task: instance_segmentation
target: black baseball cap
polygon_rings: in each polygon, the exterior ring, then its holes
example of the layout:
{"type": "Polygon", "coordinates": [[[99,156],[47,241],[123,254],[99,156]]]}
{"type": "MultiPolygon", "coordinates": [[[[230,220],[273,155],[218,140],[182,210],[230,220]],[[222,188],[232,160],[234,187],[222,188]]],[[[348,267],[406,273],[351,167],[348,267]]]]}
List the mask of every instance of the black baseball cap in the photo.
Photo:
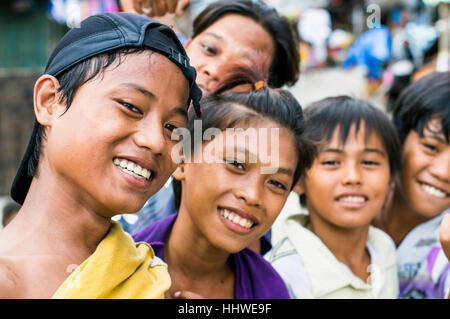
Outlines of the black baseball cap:
{"type": "MultiPolygon", "coordinates": [[[[82,21],[79,28],[74,28],[67,32],[59,42],[49,58],[44,74],[48,74],[57,77],[82,61],[97,55],[122,48],[148,48],[165,56],[180,68],[189,83],[190,90],[187,108],[192,101],[197,117],[201,116],[200,100],[202,96],[202,92],[196,84],[196,71],[189,63],[189,59],[182,45],[174,31],[169,27],[148,17],[131,13],[117,12],[100,14],[91,16],[82,21]]],[[[35,148],[38,143],[37,138],[39,124],[35,119],[30,140],[12,185],[10,195],[18,204],[23,204],[33,178],[29,171],[29,163],[34,153],[35,148]]]]}

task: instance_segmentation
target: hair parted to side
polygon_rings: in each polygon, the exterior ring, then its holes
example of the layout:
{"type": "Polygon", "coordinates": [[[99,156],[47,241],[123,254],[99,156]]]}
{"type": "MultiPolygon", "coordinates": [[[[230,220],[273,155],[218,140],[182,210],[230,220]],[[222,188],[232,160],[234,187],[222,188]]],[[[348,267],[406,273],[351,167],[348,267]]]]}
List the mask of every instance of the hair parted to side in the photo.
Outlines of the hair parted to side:
{"type": "Polygon", "coordinates": [[[286,19],[277,12],[276,9],[268,6],[263,1],[241,0],[220,0],[211,4],[202,11],[196,18],[193,23],[193,39],[222,17],[231,14],[238,14],[252,19],[263,27],[271,36],[274,42],[275,48],[274,57],[270,64],[268,79],[269,86],[277,88],[285,85],[292,86],[297,82],[300,70],[299,67],[300,60],[298,48],[298,41],[293,30],[286,19]]]}
{"type": "Polygon", "coordinates": [[[393,120],[402,144],[412,129],[422,137],[424,129],[432,118],[440,118],[442,132],[435,132],[444,134],[448,144],[450,141],[450,71],[445,72],[435,72],[409,85],[401,94],[395,105],[393,113],[393,120]]]}
{"type": "MultiPolygon", "coordinates": [[[[357,135],[363,124],[365,128],[365,140],[367,141],[372,134],[376,134],[380,139],[387,152],[391,176],[395,177],[400,171],[401,159],[400,142],[393,123],[385,113],[368,102],[364,100],[352,98],[345,96],[338,96],[323,99],[313,103],[305,108],[304,114],[305,118],[305,132],[306,138],[312,142],[319,150],[321,146],[331,141],[334,132],[338,130],[341,143],[345,145],[352,126],[355,125],[355,133],[357,135]]],[[[306,206],[306,199],[305,195],[300,195],[300,202],[302,206],[306,206]]]]}

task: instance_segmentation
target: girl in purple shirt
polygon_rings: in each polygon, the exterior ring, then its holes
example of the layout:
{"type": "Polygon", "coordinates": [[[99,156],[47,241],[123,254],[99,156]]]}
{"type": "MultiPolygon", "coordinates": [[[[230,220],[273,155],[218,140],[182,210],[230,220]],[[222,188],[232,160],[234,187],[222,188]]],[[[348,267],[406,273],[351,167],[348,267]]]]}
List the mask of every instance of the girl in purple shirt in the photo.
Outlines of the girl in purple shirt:
{"type": "Polygon", "coordinates": [[[255,84],[243,84],[234,90],[247,92],[235,92],[222,95],[210,95],[202,99],[202,116],[200,122],[190,111],[187,130],[182,133],[184,141],[179,143],[180,159],[172,152],[172,159],[176,161],[182,160],[173,176],[177,180],[175,184],[175,201],[169,201],[167,209],[175,209],[179,212],[156,222],[133,236],[136,241],[145,241],[152,246],[156,254],[167,263],[173,284],[166,294],[166,298],[211,298],[264,299],[289,298],[289,293],[280,276],[261,255],[247,248],[253,242],[257,240],[267,232],[280,212],[291,190],[298,179],[310,165],[314,148],[303,137],[303,115],[301,107],[293,96],[286,90],[268,88],[263,81],[255,84]],[[254,88],[248,93],[249,85],[254,88]]]}

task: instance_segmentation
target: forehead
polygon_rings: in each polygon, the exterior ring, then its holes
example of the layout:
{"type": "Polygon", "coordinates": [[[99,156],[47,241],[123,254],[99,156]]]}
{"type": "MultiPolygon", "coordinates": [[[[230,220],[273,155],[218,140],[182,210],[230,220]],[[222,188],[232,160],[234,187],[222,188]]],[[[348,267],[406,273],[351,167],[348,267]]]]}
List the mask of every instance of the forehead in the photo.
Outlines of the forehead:
{"type": "Polygon", "coordinates": [[[327,147],[331,146],[344,149],[348,146],[352,144],[362,149],[368,147],[377,148],[382,150],[386,150],[385,149],[383,142],[379,134],[374,130],[368,130],[364,121],[361,121],[358,128],[356,123],[353,123],[350,125],[348,133],[345,138],[342,125],[337,126],[334,130],[330,140],[326,140],[322,142],[319,149],[322,150],[327,147]]]}
{"type": "Polygon", "coordinates": [[[255,51],[273,57],[274,53],[274,42],[270,34],[259,24],[251,18],[236,14],[228,14],[219,19],[201,33],[204,36],[212,36],[231,49],[239,51],[242,56],[250,57],[255,51]]]}
{"type": "Polygon", "coordinates": [[[444,135],[442,123],[442,119],[440,116],[436,116],[427,121],[424,126],[423,131],[422,133],[428,136],[434,137],[447,143],[449,142],[450,136],[445,137],[444,135]]]}
{"type": "Polygon", "coordinates": [[[186,105],[189,97],[189,83],[180,69],[168,59],[160,54],[149,50],[141,52],[129,54],[120,58],[120,63],[117,62],[106,68],[103,76],[98,79],[100,83],[97,83],[97,89],[102,90],[102,88],[106,90],[114,88],[126,83],[133,83],[154,94],[157,99],[164,99],[173,103],[186,105]],[[163,96],[159,95],[170,87],[172,94],[163,96]]]}
{"type": "Polygon", "coordinates": [[[265,164],[278,162],[281,166],[290,167],[295,167],[296,163],[295,159],[297,155],[297,151],[296,140],[292,132],[271,120],[264,120],[256,123],[252,123],[248,125],[239,125],[221,132],[221,137],[225,149],[232,150],[238,154],[250,153],[261,162],[265,164]],[[265,158],[266,155],[271,158],[265,158]]]}

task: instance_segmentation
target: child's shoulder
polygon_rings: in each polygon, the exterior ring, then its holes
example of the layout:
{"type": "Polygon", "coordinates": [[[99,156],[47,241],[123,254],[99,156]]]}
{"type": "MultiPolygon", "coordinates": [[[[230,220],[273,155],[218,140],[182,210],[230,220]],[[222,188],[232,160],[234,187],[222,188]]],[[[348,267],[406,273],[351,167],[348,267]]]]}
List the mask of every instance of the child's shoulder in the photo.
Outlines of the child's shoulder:
{"type": "Polygon", "coordinates": [[[386,264],[396,264],[396,249],[395,244],[391,237],[387,233],[380,229],[373,226],[369,226],[368,243],[372,246],[376,253],[382,260],[386,264]]]}

